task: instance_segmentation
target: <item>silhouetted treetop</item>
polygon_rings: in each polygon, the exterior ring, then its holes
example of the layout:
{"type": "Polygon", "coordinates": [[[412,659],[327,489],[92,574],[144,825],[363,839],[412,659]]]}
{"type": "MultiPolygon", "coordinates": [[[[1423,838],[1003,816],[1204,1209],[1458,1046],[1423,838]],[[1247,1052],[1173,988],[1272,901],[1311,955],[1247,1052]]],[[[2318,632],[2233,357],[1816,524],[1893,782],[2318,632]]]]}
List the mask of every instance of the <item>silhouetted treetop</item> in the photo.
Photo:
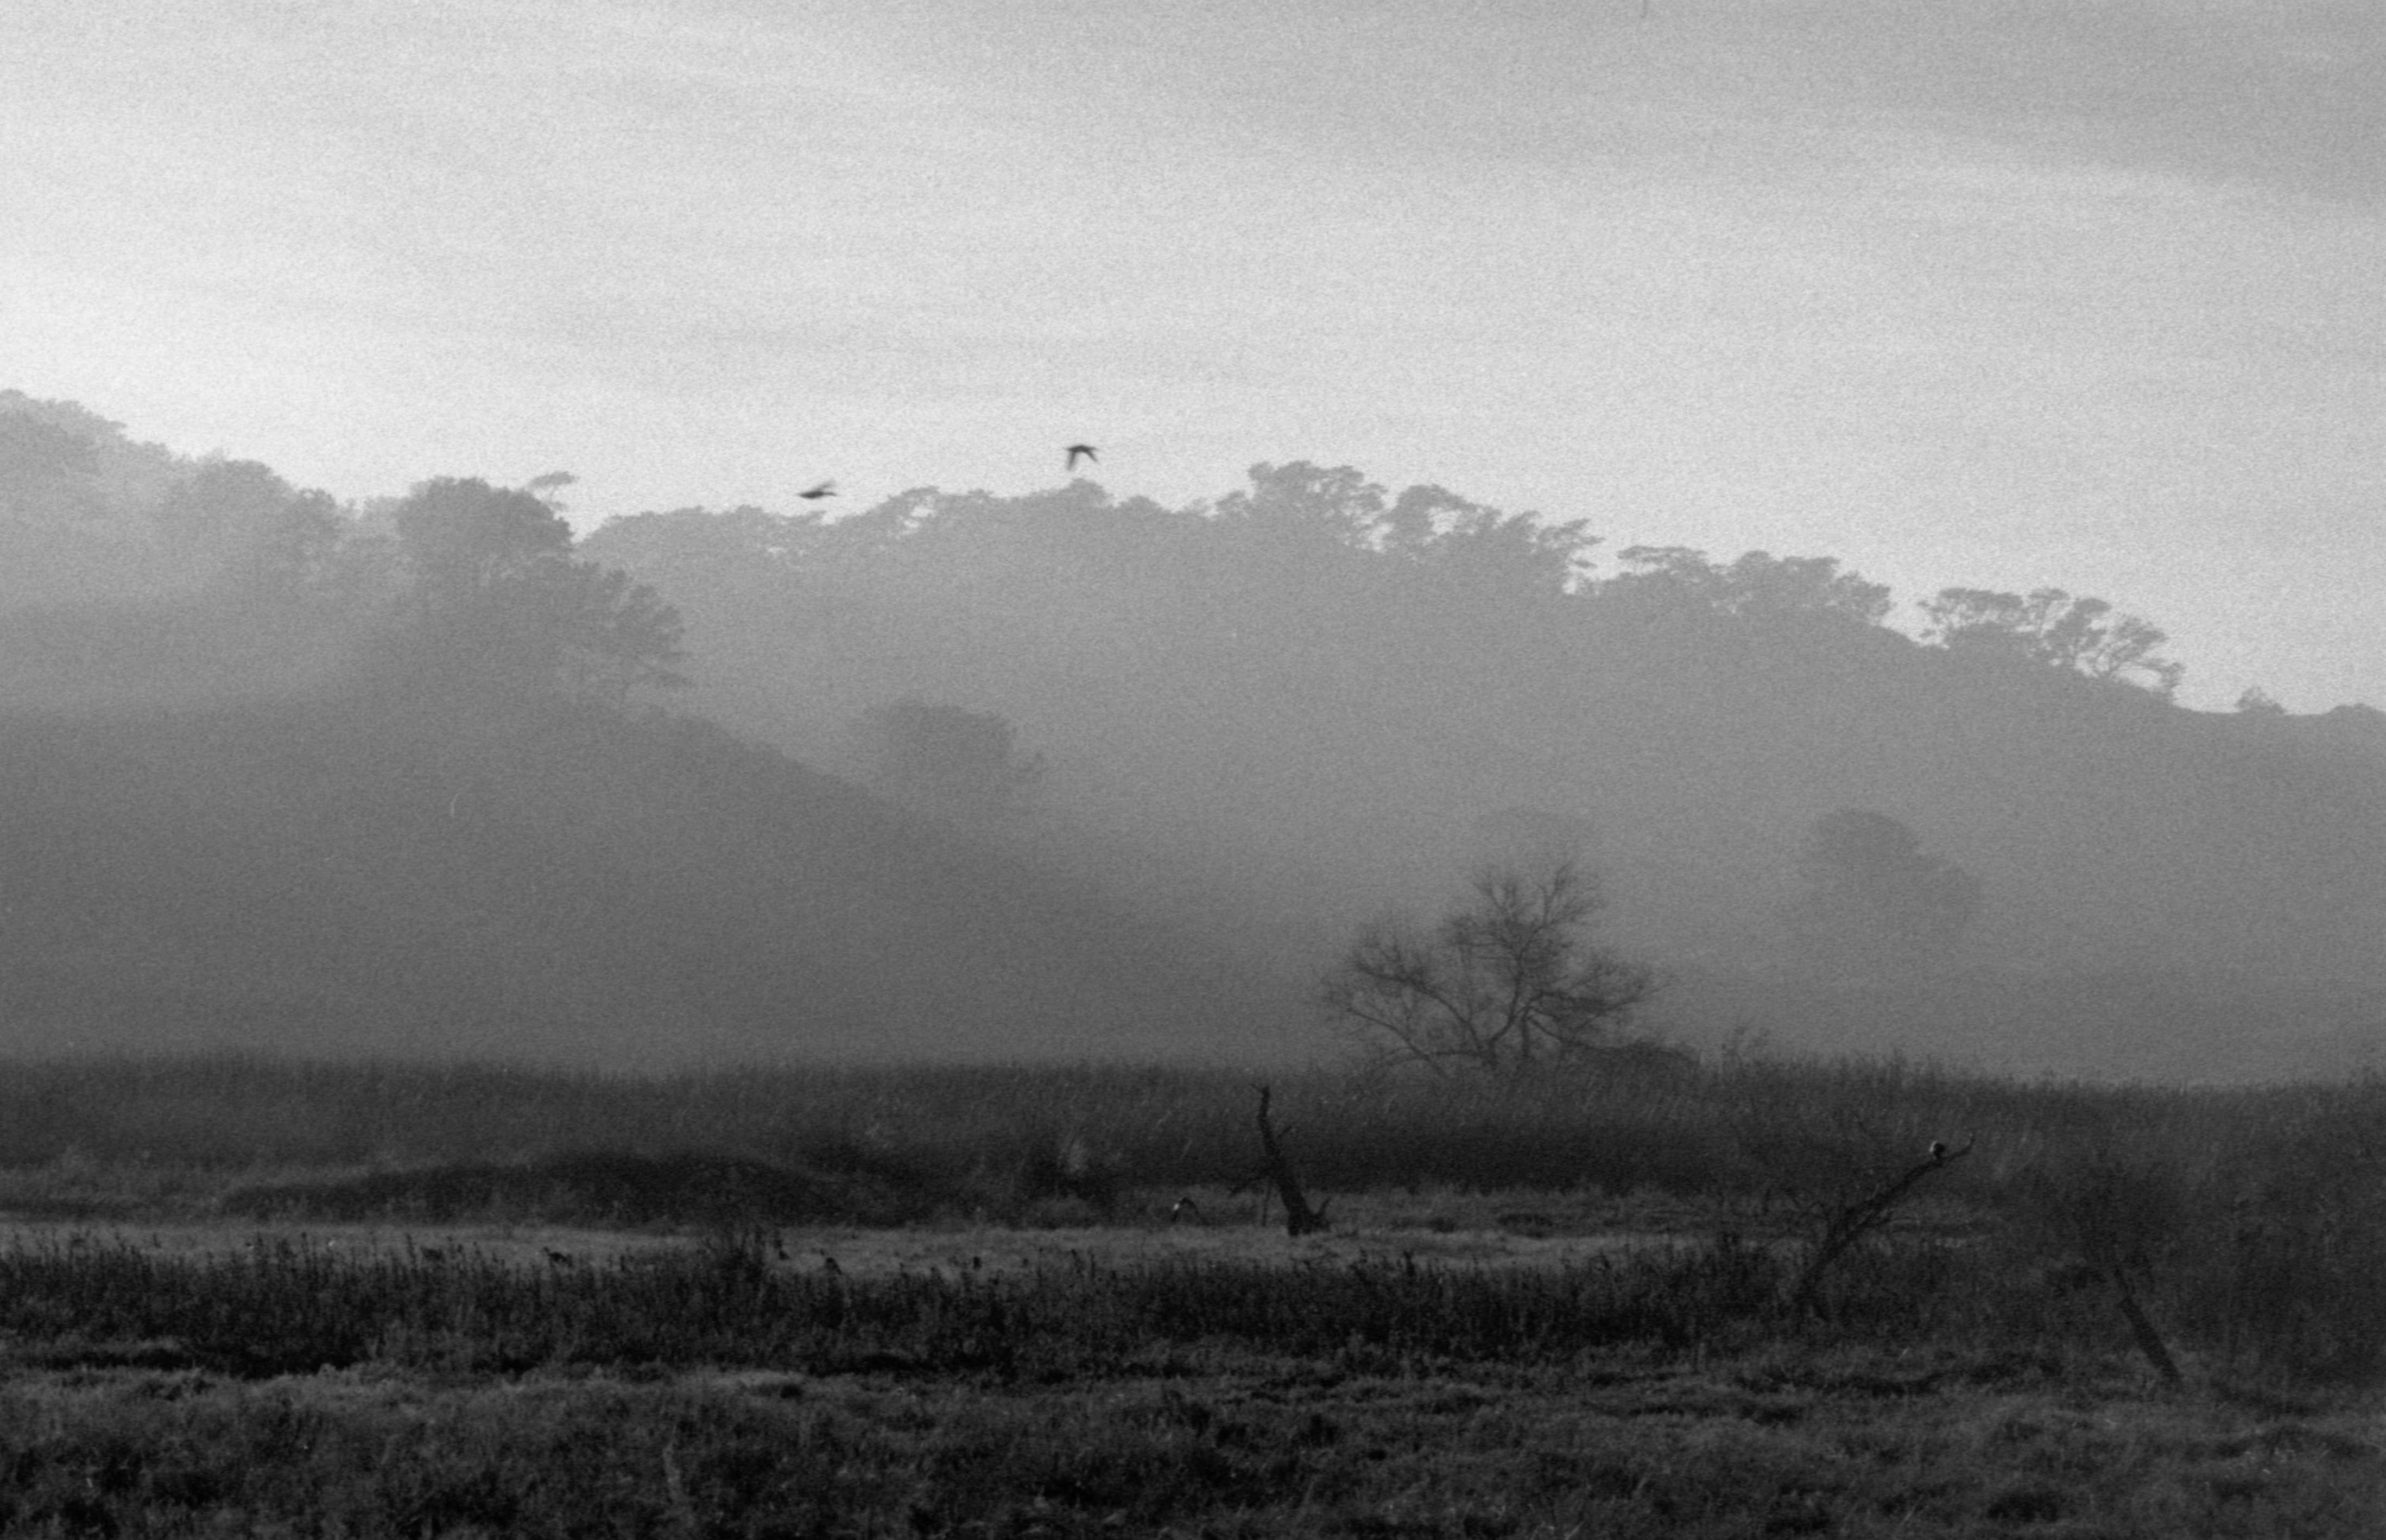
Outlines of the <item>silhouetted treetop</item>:
{"type": "Polygon", "coordinates": [[[473,605],[483,596],[521,580],[544,562],[564,557],[572,546],[571,527],[548,502],[528,492],[496,488],[478,479],[437,478],[421,483],[392,511],[392,521],[412,574],[411,599],[426,612],[450,612],[473,605]]]}
{"type": "Polygon", "coordinates": [[[1576,587],[1589,570],[1589,551],[1600,542],[1582,519],[1555,524],[1532,512],[1513,514],[1466,499],[1436,485],[1413,485],[1388,501],[1386,489],[1348,466],[1326,470],[1304,461],[1277,466],[1262,462],[1250,469],[1250,490],[1223,496],[1210,512],[1224,527],[1275,538],[1311,539],[1532,590],[1557,593],[1576,587]]]}
{"type": "Polygon", "coordinates": [[[424,482],[389,511],[408,571],[389,657],[398,677],[437,687],[465,687],[477,683],[596,694],[618,700],[637,685],[681,686],[684,625],[676,609],[625,572],[571,557],[571,531],[549,501],[525,490],[500,489],[476,479],[440,478],[424,482]]]}
{"type": "Polygon", "coordinates": [[[195,558],[217,563],[217,583],[243,599],[298,603],[341,587],[340,547],[353,532],[350,521],[326,493],[296,490],[264,465],[252,461],[207,460],[171,486],[157,509],[156,521],[169,542],[195,558]]]}
{"type": "Polygon", "coordinates": [[[2072,595],[2059,588],[2040,588],[2025,596],[2006,592],[1955,587],[1944,589],[1920,606],[1926,618],[1925,639],[1953,651],[2015,657],[2078,673],[2088,678],[2135,683],[2168,699],[2185,672],[2182,665],[2156,656],[2167,634],[2140,617],[2114,613],[2114,607],[2103,599],[2072,595]]]}
{"type": "Polygon", "coordinates": [[[1688,547],[1635,545],[1619,553],[1626,570],[1600,585],[1606,597],[1626,602],[1669,601],[1695,603],[1727,614],[1758,617],[1793,615],[1828,616],[1865,625],[1879,625],[1894,606],[1890,588],[1840,570],[1837,559],[1828,557],[1777,557],[1763,550],[1747,552],[1726,567],[1710,560],[1704,552],[1688,547]]]}
{"type": "Polygon", "coordinates": [[[1250,469],[1250,490],[1229,493],[1215,504],[1214,516],[1227,524],[1240,524],[1290,536],[1309,536],[1354,546],[1371,545],[1386,512],[1385,489],[1349,466],[1324,469],[1303,460],[1280,467],[1260,462],[1250,469]]]}
{"type": "Polygon", "coordinates": [[[99,457],[92,440],[26,414],[0,412],[0,507],[11,517],[23,518],[37,513],[61,498],[76,495],[99,468],[99,457]]]}
{"type": "Polygon", "coordinates": [[[38,401],[17,392],[0,392],[0,601],[46,606],[189,597],[215,584],[260,597],[271,585],[259,572],[275,565],[273,547],[287,549],[305,525],[316,530],[313,555],[320,556],[320,524],[337,511],[322,494],[298,494],[263,466],[212,457],[193,461],[125,438],[121,427],[69,403],[38,401]]]}

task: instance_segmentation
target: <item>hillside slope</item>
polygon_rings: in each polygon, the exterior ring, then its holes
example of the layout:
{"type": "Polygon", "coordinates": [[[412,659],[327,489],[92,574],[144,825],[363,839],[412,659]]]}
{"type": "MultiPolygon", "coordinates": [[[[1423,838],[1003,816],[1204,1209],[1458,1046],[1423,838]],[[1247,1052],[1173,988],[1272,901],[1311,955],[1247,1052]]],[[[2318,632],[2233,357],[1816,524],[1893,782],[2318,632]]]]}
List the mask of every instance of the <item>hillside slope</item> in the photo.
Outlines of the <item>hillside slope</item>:
{"type": "Polygon", "coordinates": [[[648,703],[675,680],[677,618],[663,599],[579,557],[548,491],[442,479],[386,503],[344,507],[252,462],[178,457],[75,405],[0,394],[0,1033],[15,1050],[241,1045],[312,1052],[524,1056],[610,1064],[791,1057],[1185,1057],[1285,1046],[1230,952],[1130,912],[1098,884],[648,703]]]}
{"type": "Polygon", "coordinates": [[[332,700],[110,718],[17,715],[0,723],[0,870],[8,875],[0,944],[0,1001],[14,1048],[234,1045],[310,1051],[528,1057],[613,1064],[790,1057],[1167,1056],[1222,1042],[1214,1027],[1243,1006],[1226,968],[1162,931],[1123,917],[1093,893],[699,723],[551,702],[504,716],[395,712],[380,702],[332,700]]]}

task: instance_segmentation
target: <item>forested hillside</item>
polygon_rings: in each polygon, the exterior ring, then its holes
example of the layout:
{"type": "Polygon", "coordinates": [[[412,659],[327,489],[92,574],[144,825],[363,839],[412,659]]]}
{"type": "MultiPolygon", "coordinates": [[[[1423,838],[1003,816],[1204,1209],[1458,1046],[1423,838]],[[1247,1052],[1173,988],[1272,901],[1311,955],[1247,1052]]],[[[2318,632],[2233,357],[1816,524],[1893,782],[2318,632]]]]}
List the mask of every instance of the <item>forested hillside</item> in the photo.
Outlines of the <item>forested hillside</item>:
{"type": "Polygon", "coordinates": [[[1528,848],[1578,855],[1606,878],[1609,932],[1671,969],[1676,1021],[1698,1032],[1782,1027],[1789,1037],[2117,1069],[2272,1060],[2310,1032],[2342,1045],[2379,1022],[2386,955],[2386,718],[2362,706],[2296,719],[2253,699],[2238,713],[2192,712],[2168,698],[2179,674],[2152,623],[2055,589],[2020,595],[1951,588],[1913,608],[1828,558],[1602,547],[1592,526],[1504,514],[1427,486],[1391,495],[1352,470],[1258,466],[1248,489],[1183,510],[1113,499],[1089,482],[1018,500],[915,491],[849,520],[691,509],[611,522],[585,548],[669,590],[687,617],[701,709],[808,757],[867,772],[860,715],[905,697],[998,719],[1041,761],[1036,834],[1098,870],[1133,873],[1149,899],[1258,935],[1288,980],[1386,905],[1428,913],[1479,859],[1528,848]],[[1835,935],[1794,923],[1813,895],[1818,823],[1849,810],[1904,833],[1835,935]],[[1976,900],[1943,934],[1900,936],[1897,861],[1968,873],[1976,900]]]}
{"type": "Polygon", "coordinates": [[[680,676],[677,615],[654,593],[577,556],[546,489],[435,481],[388,505],[356,510],[288,488],[259,465],[185,462],[126,443],[110,425],[52,408],[28,418],[55,471],[15,481],[6,527],[20,549],[44,552],[69,604],[24,588],[0,620],[0,1011],[12,1049],[244,1046],[305,1051],[535,1057],[627,1065],[697,1059],[1053,1054],[1154,1058],[1249,1049],[1254,1000],[1225,955],[1126,914],[1094,888],[659,705],[680,676]],[[216,517],[186,529],[176,510],[205,498],[216,517]]]}
{"type": "Polygon", "coordinates": [[[1661,970],[1653,1024],[1702,1044],[1735,1035],[2115,1074],[2255,1076],[2362,1062],[2386,1018],[2386,717],[2363,706],[2294,718],[2255,698],[2233,714],[2182,709],[2160,630],[2083,595],[1949,589],[1913,607],[1827,557],[1604,547],[1593,524],[1503,512],[1428,486],[1392,495],[1350,470],[1257,466],[1248,489],[1183,509],[1114,498],[1089,482],[1020,499],[916,490],[843,520],[748,508],[641,514],[575,540],[557,474],[514,489],[448,478],[362,506],[293,488],[261,464],[177,457],[76,407],[0,395],[0,778],[12,813],[0,835],[0,1001],[19,1044],[209,1044],[648,1059],[828,1054],[1299,1057],[1335,1049],[1315,1008],[1318,976],[1361,925],[1396,908],[1427,919],[1485,862],[1578,861],[1604,888],[1600,937],[1661,970]]]}

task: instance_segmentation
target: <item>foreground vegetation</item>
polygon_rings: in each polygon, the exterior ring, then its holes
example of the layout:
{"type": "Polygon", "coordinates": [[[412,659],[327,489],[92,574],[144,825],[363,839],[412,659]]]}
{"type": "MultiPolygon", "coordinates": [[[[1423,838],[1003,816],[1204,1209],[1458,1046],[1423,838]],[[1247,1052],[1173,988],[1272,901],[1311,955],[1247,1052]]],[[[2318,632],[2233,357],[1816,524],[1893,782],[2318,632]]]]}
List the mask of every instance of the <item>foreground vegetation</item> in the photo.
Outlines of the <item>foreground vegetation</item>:
{"type": "Polygon", "coordinates": [[[2069,1522],[2073,1534],[2366,1534],[2385,1514],[2386,1457],[2364,1396],[2222,1375],[2192,1394],[2155,1387],[2085,1297],[1978,1284],[1978,1258],[1940,1241],[1884,1247],[1837,1281],[1810,1317],[1779,1309],[1794,1256],[1714,1242],[1563,1269],[1492,1271],[1387,1263],[1107,1265],[1093,1257],[1009,1276],[964,1269],[873,1277],[778,1261],[766,1232],[725,1232],[607,1264],[507,1265],[443,1246],[347,1258],[291,1237],[218,1256],[170,1257],[128,1242],[23,1246],[0,1258],[0,1325],[15,1358],[0,1413],[10,1525],[95,1534],[272,1522],[336,1533],[1074,1534],[1978,1534],[2069,1522]]]}
{"type": "Polygon", "coordinates": [[[1224,1070],[799,1070],[640,1080],[506,1070],[202,1060],[19,1064],[0,1107],[19,1238],[0,1253],[0,1528],[38,1533],[583,1534],[2360,1534],[2386,1520],[2374,1383],[2386,1363],[2386,1087],[2211,1092],[2014,1085],[1877,1065],[1695,1064],[1647,1056],[1563,1087],[1299,1076],[1274,1086],[1285,1145],[1345,1233],[1292,1242],[1250,1228],[1257,1146],[1250,1083],[1224,1070]],[[1447,1232],[1474,1225],[1561,1234],[1628,1225],[1641,1244],[1495,1268],[1451,1261],[1447,1232]],[[1237,1249],[1131,1254],[1103,1237],[1154,1233],[1187,1189],[1237,1249]],[[860,1225],[903,1225],[948,1236],[946,1265],[860,1266],[860,1225]],[[506,1251],[467,1238],[563,1224],[607,1227],[620,1245],[506,1251]],[[985,1244],[1001,1227],[1069,1226],[1027,1266],[985,1244]],[[220,1244],[176,1247],[142,1225],[211,1232],[220,1244]],[[1816,1255],[1893,1191],[1825,1271],[1816,1255]]]}
{"type": "Polygon", "coordinates": [[[899,1380],[547,1378],[394,1383],[348,1376],[227,1385],[159,1375],[12,1383],[0,1391],[0,1457],[10,1461],[6,1520],[13,1533],[52,1534],[1303,1535],[2369,1535],[2381,1519],[2374,1421],[2343,1409],[2268,1410],[2145,1397],[2128,1382],[2093,1376],[2046,1385],[1900,1389],[1869,1363],[1764,1363],[1725,1371],[1641,1366],[1604,1375],[1453,1371],[1391,1379],[1303,1363],[1061,1385],[899,1380]]]}
{"type": "MultiPolygon", "coordinates": [[[[43,1062],[14,1067],[0,1092],[0,1206],[57,1219],[226,1215],[251,1221],[539,1220],[599,1224],[1098,1224],[1164,1208],[1179,1192],[1248,1186],[1259,1164],[1250,1080],[1227,1070],[809,1068],[634,1078],[485,1067],[364,1066],[220,1058],[43,1062]]],[[[2300,1379],[2359,1380],[2386,1367],[2386,1091],[2380,1082],[2220,1090],[2028,1084],[1873,1063],[1692,1062],[1644,1054],[1530,1083],[1313,1073],[1275,1083],[1277,1115],[1304,1180],[1325,1194],[1438,1190],[1602,1194],[1689,1214],[1693,1233],[1812,1243],[1940,1141],[1971,1151],[1915,1191],[1967,1236],[2008,1247],[2031,1273],[2121,1271],[2188,1343],[2300,1379]]]]}

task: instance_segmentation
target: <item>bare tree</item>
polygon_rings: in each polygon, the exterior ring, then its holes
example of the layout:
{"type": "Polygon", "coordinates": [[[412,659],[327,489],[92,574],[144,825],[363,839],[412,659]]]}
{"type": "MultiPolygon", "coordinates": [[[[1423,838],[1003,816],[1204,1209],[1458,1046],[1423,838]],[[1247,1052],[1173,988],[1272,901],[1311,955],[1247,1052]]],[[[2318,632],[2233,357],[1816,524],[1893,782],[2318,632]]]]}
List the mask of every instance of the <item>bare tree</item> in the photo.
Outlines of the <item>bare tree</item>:
{"type": "Polygon", "coordinates": [[[1457,1064],[1496,1072],[1589,1055],[1603,1047],[1655,987],[1651,971],[1589,944],[1588,930],[1601,903],[1595,887],[1572,862],[1559,862],[1535,877],[1508,867],[1487,870],[1473,883],[1474,902],[1447,913],[1429,934],[1420,935],[1398,921],[1382,922],[1363,934],[1325,978],[1321,999],[1328,1014],[1391,1062],[1419,1062],[1442,1070],[1457,1064]]]}

